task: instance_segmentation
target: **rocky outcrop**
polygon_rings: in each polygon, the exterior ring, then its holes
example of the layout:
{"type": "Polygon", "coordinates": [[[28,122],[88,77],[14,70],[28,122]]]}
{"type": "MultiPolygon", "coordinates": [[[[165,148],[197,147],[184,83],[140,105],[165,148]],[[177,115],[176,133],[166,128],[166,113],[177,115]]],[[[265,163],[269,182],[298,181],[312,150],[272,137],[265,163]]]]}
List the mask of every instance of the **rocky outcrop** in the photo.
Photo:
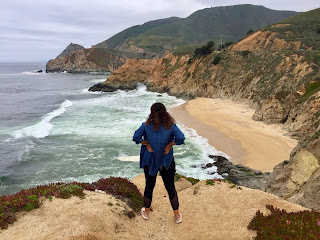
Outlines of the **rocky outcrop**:
{"type": "Polygon", "coordinates": [[[221,175],[227,180],[232,182],[237,185],[251,188],[256,189],[265,190],[266,184],[270,173],[264,173],[259,170],[255,170],[240,164],[234,165],[229,160],[222,156],[212,156],[208,156],[212,158],[216,161],[213,164],[211,163],[206,164],[203,168],[210,167],[213,165],[217,167],[217,172],[221,175]]]}
{"type": "Polygon", "coordinates": [[[72,47],[73,50],[69,49],[67,52],[66,50],[55,59],[49,61],[46,66],[46,72],[63,72],[76,73],[99,72],[109,72],[114,70],[118,68],[126,62],[126,58],[120,55],[112,53],[106,49],[101,49],[97,48],[76,50],[72,47]],[[64,54],[70,53],[67,55],[64,54]]]}
{"type": "Polygon", "coordinates": [[[86,49],[82,46],[78,44],[70,43],[72,44],[68,45],[64,51],[55,58],[60,58],[65,57],[71,54],[76,51],[80,50],[84,50],[86,49]]]}
{"type": "Polygon", "coordinates": [[[266,190],[267,192],[275,194],[290,201],[301,204],[306,205],[317,210],[320,210],[319,201],[314,199],[319,199],[320,195],[320,167],[318,159],[310,152],[305,150],[300,150],[291,161],[286,161],[282,163],[275,167],[268,180],[266,190]]]}
{"type": "Polygon", "coordinates": [[[320,211],[319,203],[320,195],[320,169],[318,168],[316,172],[312,174],[312,175],[298,193],[296,193],[287,199],[287,200],[304,206],[309,206],[307,207],[317,210],[315,211],[320,211]]]}

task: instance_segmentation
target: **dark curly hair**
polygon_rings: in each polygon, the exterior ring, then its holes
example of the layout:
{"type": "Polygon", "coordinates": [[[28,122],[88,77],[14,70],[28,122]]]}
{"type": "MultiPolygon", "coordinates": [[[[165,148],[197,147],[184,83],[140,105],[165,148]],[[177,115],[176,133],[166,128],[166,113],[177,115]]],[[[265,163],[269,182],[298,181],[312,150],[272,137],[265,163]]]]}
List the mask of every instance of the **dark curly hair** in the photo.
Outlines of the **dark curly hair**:
{"type": "Polygon", "coordinates": [[[175,124],[175,120],[174,119],[167,111],[165,106],[161,103],[154,103],[151,107],[151,112],[146,121],[146,125],[152,124],[155,131],[159,131],[158,130],[161,124],[163,124],[166,130],[167,129],[171,129],[172,125],[175,124]]]}

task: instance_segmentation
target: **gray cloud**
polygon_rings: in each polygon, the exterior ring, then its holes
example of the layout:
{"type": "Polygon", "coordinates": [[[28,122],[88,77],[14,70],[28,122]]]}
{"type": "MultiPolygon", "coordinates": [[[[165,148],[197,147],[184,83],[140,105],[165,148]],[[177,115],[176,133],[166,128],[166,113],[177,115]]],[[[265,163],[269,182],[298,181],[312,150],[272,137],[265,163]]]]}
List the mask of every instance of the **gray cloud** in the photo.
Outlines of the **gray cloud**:
{"type": "Polygon", "coordinates": [[[305,0],[302,5],[300,0],[254,0],[250,1],[246,0],[152,0],[120,0],[116,1],[94,0],[87,1],[81,0],[48,0],[44,1],[36,0],[2,0],[0,3],[0,61],[46,61],[56,56],[71,42],[80,44],[86,47],[96,44],[129,27],[140,24],[152,20],[174,16],[181,17],[186,17],[195,11],[207,7],[222,6],[248,3],[259,5],[263,5],[272,9],[281,10],[285,10],[305,11],[313,9],[319,6],[319,0],[305,0]]]}

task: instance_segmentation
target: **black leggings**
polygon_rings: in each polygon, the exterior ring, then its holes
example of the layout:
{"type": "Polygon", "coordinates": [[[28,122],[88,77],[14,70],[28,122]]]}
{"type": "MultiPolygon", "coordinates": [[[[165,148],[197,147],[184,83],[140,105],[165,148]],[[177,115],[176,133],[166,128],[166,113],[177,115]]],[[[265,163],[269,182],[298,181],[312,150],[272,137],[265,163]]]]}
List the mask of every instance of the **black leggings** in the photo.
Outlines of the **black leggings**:
{"type": "MultiPolygon", "coordinates": [[[[161,171],[160,172],[160,176],[161,174],[166,189],[168,193],[171,205],[173,210],[175,210],[179,209],[179,205],[178,196],[175,187],[174,183],[175,171],[175,163],[173,159],[172,162],[168,170],[163,166],[161,171]]],[[[144,170],[146,181],[146,185],[144,193],[144,205],[146,208],[150,208],[152,199],[153,190],[156,182],[157,176],[153,176],[149,175],[149,167],[145,165],[144,170]]]]}

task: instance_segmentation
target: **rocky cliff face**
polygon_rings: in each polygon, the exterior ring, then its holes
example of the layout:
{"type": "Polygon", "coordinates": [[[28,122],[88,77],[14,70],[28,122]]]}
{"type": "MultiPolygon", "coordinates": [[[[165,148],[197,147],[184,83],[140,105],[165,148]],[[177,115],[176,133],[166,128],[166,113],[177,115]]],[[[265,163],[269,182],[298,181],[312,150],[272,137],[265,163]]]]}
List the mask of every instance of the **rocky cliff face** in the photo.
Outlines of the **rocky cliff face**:
{"type": "MultiPolygon", "coordinates": [[[[320,70],[319,51],[313,51],[301,41],[288,41],[277,37],[277,33],[267,30],[254,33],[223,52],[215,52],[205,56],[190,59],[190,56],[170,54],[160,60],[128,60],[123,66],[112,73],[106,82],[91,88],[92,91],[112,91],[112,88],[133,89],[138,82],[144,83],[151,91],[165,92],[186,98],[203,97],[217,97],[228,98],[249,103],[256,110],[253,119],[267,123],[281,123],[295,137],[299,139],[298,145],[291,154],[290,160],[277,166],[268,181],[267,191],[312,208],[320,210],[320,202],[314,200],[313,196],[320,200],[319,162],[320,158],[320,142],[319,138],[320,132],[320,70]]],[[[283,26],[273,26],[278,29],[283,26]]]]}
{"type": "Polygon", "coordinates": [[[68,45],[66,49],[60,54],[55,58],[61,58],[69,55],[78,50],[84,50],[86,49],[82,46],[78,44],[70,43],[72,44],[68,45]]]}
{"type": "Polygon", "coordinates": [[[103,49],[95,48],[85,49],[79,45],[75,46],[74,43],[72,46],[70,45],[56,58],[49,61],[46,66],[46,72],[63,72],[65,71],[71,73],[101,72],[109,72],[114,70],[124,64],[126,60],[124,56],[108,51],[108,49],[103,49]]]}

